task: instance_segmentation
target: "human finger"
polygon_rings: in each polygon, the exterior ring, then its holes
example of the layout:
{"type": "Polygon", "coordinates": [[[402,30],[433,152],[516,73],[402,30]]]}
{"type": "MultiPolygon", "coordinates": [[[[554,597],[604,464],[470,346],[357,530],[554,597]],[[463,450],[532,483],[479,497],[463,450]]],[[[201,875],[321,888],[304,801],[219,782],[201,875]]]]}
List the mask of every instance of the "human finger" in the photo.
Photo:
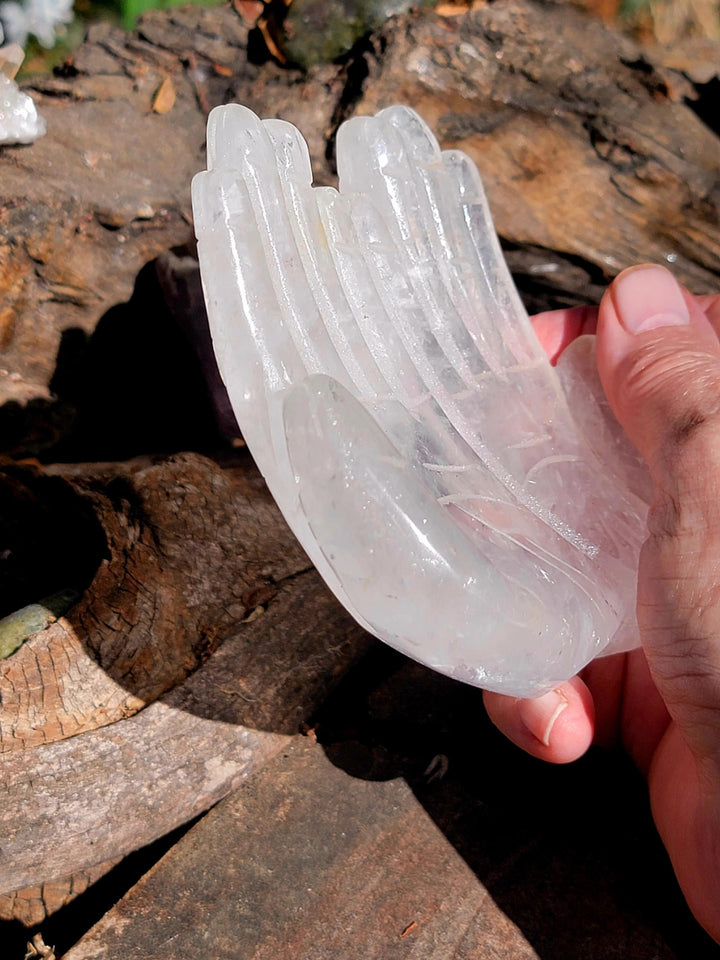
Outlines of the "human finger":
{"type": "Polygon", "coordinates": [[[672,720],[655,752],[649,773],[650,795],[655,820],[689,904],[697,918],[716,939],[720,939],[720,864],[716,853],[720,847],[720,589],[720,343],[708,313],[663,267],[642,267],[620,274],[601,302],[598,330],[598,367],[608,398],[618,419],[649,465],[655,494],[648,518],[648,534],[639,561],[637,617],[640,636],[652,677],[672,720]]]}
{"type": "Polygon", "coordinates": [[[597,323],[598,308],[594,306],[579,306],[544,312],[531,317],[533,329],[553,366],[562,352],[573,340],[584,334],[595,334],[597,323]]]}
{"type": "Polygon", "coordinates": [[[650,467],[655,496],[648,520],[649,536],[641,555],[638,591],[638,622],[650,669],[673,718],[682,726],[691,748],[700,757],[714,757],[720,773],[720,494],[720,343],[704,311],[663,267],[638,267],[621,274],[603,297],[598,326],[598,367],[609,402],[623,427],[650,467]]]}
{"type": "Polygon", "coordinates": [[[484,696],[485,707],[493,723],[505,736],[522,749],[540,759],[559,764],[571,762],[584,754],[592,741],[594,722],[594,710],[592,697],[587,687],[579,677],[574,677],[543,696],[532,699],[520,699],[485,691],[484,696]]]}
{"type": "Polygon", "coordinates": [[[712,295],[704,295],[695,297],[696,302],[704,312],[715,330],[716,334],[720,336],[720,294],[714,294],[712,295]]]}
{"type": "Polygon", "coordinates": [[[598,367],[608,399],[621,424],[648,464],[655,489],[648,524],[649,536],[641,554],[638,599],[638,623],[651,672],[673,718],[679,723],[696,757],[713,761],[720,770],[720,343],[704,311],[663,267],[643,267],[624,272],[609,289],[601,304],[598,331],[598,367]]]}

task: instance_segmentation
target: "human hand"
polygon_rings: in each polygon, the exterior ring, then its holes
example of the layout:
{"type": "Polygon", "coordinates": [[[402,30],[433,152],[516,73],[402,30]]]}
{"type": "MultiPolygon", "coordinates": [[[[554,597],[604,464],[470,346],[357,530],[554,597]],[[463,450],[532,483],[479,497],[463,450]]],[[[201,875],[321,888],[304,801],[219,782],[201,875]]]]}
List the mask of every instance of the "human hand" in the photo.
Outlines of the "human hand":
{"type": "MultiPolygon", "coordinates": [[[[536,757],[561,764],[581,756],[591,743],[621,743],[648,778],[653,815],[684,894],[697,919],[717,941],[720,936],[720,296],[692,297],[663,267],[643,266],[623,272],[606,291],[597,313],[597,357],[601,380],[613,412],[649,466],[655,495],[648,519],[648,536],[639,558],[637,610],[641,649],[594,661],[578,676],[537,700],[521,700],[486,692],[485,705],[495,725],[516,744],[536,757]]],[[[534,319],[536,332],[552,359],[580,332],[593,332],[596,314],[590,309],[544,314],[534,319]]]]}

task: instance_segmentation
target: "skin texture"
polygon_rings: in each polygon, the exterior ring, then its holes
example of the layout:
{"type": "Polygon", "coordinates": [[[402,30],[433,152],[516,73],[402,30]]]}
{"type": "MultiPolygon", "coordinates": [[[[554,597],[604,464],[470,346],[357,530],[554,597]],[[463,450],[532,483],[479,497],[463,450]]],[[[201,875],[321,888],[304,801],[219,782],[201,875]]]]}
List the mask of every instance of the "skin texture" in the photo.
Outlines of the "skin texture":
{"type": "Polygon", "coordinates": [[[607,290],[598,309],[584,308],[538,315],[532,322],[546,350],[553,361],[575,336],[596,330],[598,365],[603,386],[614,413],[649,466],[655,493],[638,570],[638,621],[641,649],[593,662],[579,675],[538,700],[523,700],[485,693],[485,704],[492,720],[513,742],[536,757],[559,764],[581,757],[590,744],[622,745],[647,777],[654,819],[690,908],[709,934],[720,943],[720,296],[694,297],[663,267],[647,265],[624,271],[607,290]]]}

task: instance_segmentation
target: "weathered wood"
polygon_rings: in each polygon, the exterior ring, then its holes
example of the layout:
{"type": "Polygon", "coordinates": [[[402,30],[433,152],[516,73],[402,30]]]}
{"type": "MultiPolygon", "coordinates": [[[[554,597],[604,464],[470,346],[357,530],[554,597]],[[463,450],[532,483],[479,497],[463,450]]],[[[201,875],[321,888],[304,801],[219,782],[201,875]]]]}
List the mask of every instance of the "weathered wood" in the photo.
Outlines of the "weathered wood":
{"type": "Polygon", "coordinates": [[[4,399],[46,398],[62,331],[72,326],[90,333],[109,306],[128,296],[140,265],[168,248],[192,241],[189,178],[203,166],[204,109],[232,97],[266,115],[282,116],[298,124],[308,137],[318,182],[333,182],[331,139],[339,122],[354,112],[368,112],[395,100],[412,104],[433,124],[445,145],[464,148],[479,162],[502,237],[540,251],[546,290],[578,299],[588,296],[587,277],[598,282],[629,262],[670,257],[679,276],[700,291],[716,285],[718,269],[717,138],[681,100],[688,84],[680,70],[651,68],[635,45],[565,4],[504,0],[456,17],[440,17],[429,10],[391,22],[375,45],[376,54],[360,53],[347,64],[315,67],[306,77],[268,63],[259,68],[246,60],[247,27],[230,7],[146,14],[135,37],[104,25],[94,27],[66,77],[35,82],[34,89],[48,124],[48,135],[31,147],[0,150],[0,285],[4,291],[0,339],[5,353],[0,388],[4,399]],[[153,94],[167,75],[178,93],[174,107],[163,115],[150,111],[153,94]],[[547,264],[566,262],[586,268],[566,286],[553,284],[547,264]]]}
{"type": "Polygon", "coordinates": [[[120,862],[120,857],[86,870],[76,872],[73,876],[57,881],[45,882],[37,886],[32,886],[7,894],[0,895],[0,921],[16,921],[27,928],[39,925],[48,917],[56,913],[77,898],[83,895],[85,891],[104,876],[120,862]]]}
{"type": "Polygon", "coordinates": [[[62,878],[143,846],[211,806],[263,764],[319,705],[330,686],[367,646],[366,635],[349,618],[312,570],[279,584],[276,596],[265,613],[240,626],[199,670],[165,696],[130,718],[35,750],[9,753],[0,762],[0,891],[9,891],[62,878]]]}
{"type": "Polygon", "coordinates": [[[405,956],[422,960],[513,960],[551,957],[605,960],[717,960],[720,952],[689,918],[658,839],[650,827],[642,781],[622,758],[596,754],[569,768],[545,768],[502,740],[480,713],[480,694],[412,665],[401,666],[379,652],[374,671],[366,668],[364,683],[347,682],[318,720],[317,743],[297,738],[250,781],[194,826],[137,885],[66,956],[67,960],[160,960],[225,960],[391,960],[405,956]]]}
{"type": "MultiPolygon", "coordinates": [[[[320,583],[246,455],[224,467],[198,455],[186,454],[157,461],[139,460],[122,464],[25,468],[26,487],[37,495],[51,479],[53,496],[67,486],[62,502],[69,506],[72,496],[93,508],[98,528],[105,534],[107,554],[85,594],[68,615],[32,637],[13,655],[0,663],[0,725],[3,841],[0,857],[0,892],[55,881],[140,847],[207,808],[258,765],[321,702],[324,690],[366,648],[367,640],[320,583]],[[164,702],[146,706],[164,693],[164,702]]],[[[13,467],[14,483],[20,484],[24,469],[13,467]]]]}
{"type": "MultiPolygon", "coordinates": [[[[84,506],[93,506],[97,528],[105,538],[104,558],[80,602],[62,619],[32,637],[11,657],[0,662],[0,754],[53,742],[127,717],[183,680],[211,655],[229,632],[273,599],[281,581],[310,568],[308,559],[289,530],[248,457],[227,470],[198,455],[185,454],[156,463],[141,460],[104,467],[57,467],[41,472],[30,467],[25,471],[27,490],[41,495],[51,477],[53,496],[58,497],[57,487],[68,487],[63,503],[69,506],[73,496],[84,506]]],[[[259,675],[272,666],[259,661],[250,667],[259,675]]],[[[14,468],[17,486],[23,471],[14,468]]]]}
{"type": "Polygon", "coordinates": [[[653,69],[633,44],[566,4],[491,3],[465,16],[445,20],[429,17],[399,22],[389,36],[389,46],[366,85],[358,109],[366,113],[393,102],[411,102],[437,131],[444,145],[466,149],[481,169],[500,235],[515,243],[528,243],[576,257],[608,276],[641,259],[672,262],[677,273],[693,287],[703,290],[716,287],[720,263],[720,224],[717,187],[720,140],[682,103],[671,100],[666,75],[653,69]]]}
{"type": "Polygon", "coordinates": [[[486,889],[422,809],[403,780],[357,781],[332,765],[318,745],[294,743],[246,787],[209,815],[205,824],[177,848],[66,955],[67,960],[100,960],[121,955],[129,960],[206,958],[211,943],[213,960],[321,960],[393,960],[400,957],[421,960],[447,960],[448,956],[528,960],[539,957],[520,930],[496,907],[486,889]]]}

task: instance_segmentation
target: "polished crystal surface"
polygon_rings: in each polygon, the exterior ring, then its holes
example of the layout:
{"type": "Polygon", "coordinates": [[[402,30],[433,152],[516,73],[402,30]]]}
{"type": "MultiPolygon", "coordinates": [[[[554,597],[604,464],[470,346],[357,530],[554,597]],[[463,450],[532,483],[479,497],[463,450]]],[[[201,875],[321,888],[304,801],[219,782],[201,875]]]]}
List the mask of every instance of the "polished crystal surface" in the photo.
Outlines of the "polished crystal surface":
{"type": "Polygon", "coordinates": [[[552,369],[533,332],[504,261],[477,170],[466,154],[442,150],[418,114],[401,105],[343,123],[336,140],[340,188],[313,187],[308,149],[297,128],[281,120],[260,121],[248,108],[236,104],[214,109],[208,123],[208,169],[193,180],[193,200],[203,285],[218,363],[243,435],[285,517],[332,590],[361,624],[391,645],[434,669],[479,686],[517,696],[539,694],[574,674],[594,657],[635,645],[636,565],[647,513],[648,476],[608,410],[595,372],[592,338],[581,338],[552,369]]]}

